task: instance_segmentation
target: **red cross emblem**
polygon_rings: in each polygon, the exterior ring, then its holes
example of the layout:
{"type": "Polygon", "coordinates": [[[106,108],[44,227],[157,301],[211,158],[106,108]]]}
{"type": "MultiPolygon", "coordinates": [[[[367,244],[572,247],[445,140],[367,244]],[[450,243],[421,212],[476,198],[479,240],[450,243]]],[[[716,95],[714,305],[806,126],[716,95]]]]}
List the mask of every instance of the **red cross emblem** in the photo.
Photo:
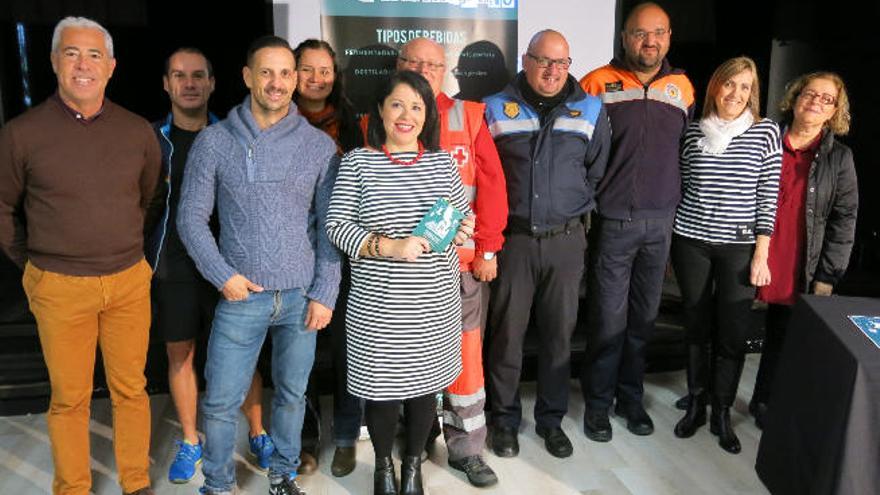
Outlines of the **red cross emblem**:
{"type": "Polygon", "coordinates": [[[467,149],[463,146],[455,146],[454,150],[452,154],[453,158],[456,160],[458,167],[463,167],[468,161],[469,155],[467,149]]]}

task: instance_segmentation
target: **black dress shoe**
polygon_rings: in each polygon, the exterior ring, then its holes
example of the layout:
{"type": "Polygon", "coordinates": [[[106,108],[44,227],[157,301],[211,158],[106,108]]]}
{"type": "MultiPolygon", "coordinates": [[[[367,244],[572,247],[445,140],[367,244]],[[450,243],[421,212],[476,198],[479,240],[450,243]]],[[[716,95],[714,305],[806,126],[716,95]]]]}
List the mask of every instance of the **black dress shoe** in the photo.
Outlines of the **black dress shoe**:
{"type": "Polygon", "coordinates": [[[603,411],[596,411],[586,410],[584,417],[584,430],[587,437],[592,440],[598,442],[609,442],[612,438],[612,429],[607,412],[603,411]]]}
{"type": "Polygon", "coordinates": [[[391,457],[380,457],[375,460],[374,483],[373,495],[398,495],[397,482],[395,474],[394,465],[391,457]]]}
{"type": "Polygon", "coordinates": [[[499,457],[513,457],[517,456],[519,452],[519,448],[517,436],[518,434],[517,429],[510,427],[497,427],[492,430],[492,451],[499,457]]]}
{"type": "Polygon", "coordinates": [[[738,454],[741,450],[741,445],[732,427],[729,409],[728,407],[719,408],[713,407],[710,419],[710,432],[719,437],[719,445],[724,450],[733,454],[738,454]]]}
{"type": "Polygon", "coordinates": [[[560,427],[546,429],[538,427],[536,430],[537,434],[545,440],[545,446],[549,453],[555,457],[564,458],[571,456],[573,452],[573,447],[569,439],[560,427]]]}
{"type": "Polygon", "coordinates": [[[355,469],[356,463],[356,446],[351,446],[349,447],[336,447],[332,461],[331,468],[332,475],[336,477],[343,477],[351,473],[355,469]]]}
{"type": "Polygon", "coordinates": [[[424,495],[421,471],[421,458],[419,454],[414,456],[405,456],[402,461],[401,471],[400,488],[399,495],[424,495]]]}
{"type": "Polygon", "coordinates": [[[466,474],[469,482],[476,487],[485,487],[493,485],[498,482],[497,474],[488,466],[481,456],[475,455],[456,460],[450,459],[448,461],[449,466],[466,474]]]}
{"type": "Polygon", "coordinates": [[[644,436],[651,435],[654,430],[654,426],[653,422],[641,404],[629,405],[618,403],[615,409],[615,414],[627,420],[626,426],[629,431],[635,435],[644,436]]]}

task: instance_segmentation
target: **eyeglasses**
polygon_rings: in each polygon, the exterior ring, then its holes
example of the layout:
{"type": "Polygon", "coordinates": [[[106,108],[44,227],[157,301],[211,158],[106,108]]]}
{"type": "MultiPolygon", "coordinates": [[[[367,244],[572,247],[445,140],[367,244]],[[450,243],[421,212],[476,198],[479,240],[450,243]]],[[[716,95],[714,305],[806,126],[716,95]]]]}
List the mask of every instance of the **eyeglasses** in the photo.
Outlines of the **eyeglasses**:
{"type": "Polygon", "coordinates": [[[644,41],[651,33],[657,38],[662,38],[669,34],[670,30],[663,28],[659,28],[652,31],[647,31],[639,29],[633,30],[628,33],[628,35],[640,41],[644,41]]]}
{"type": "Polygon", "coordinates": [[[800,97],[804,99],[809,101],[813,101],[818,100],[823,105],[827,106],[831,106],[836,105],[837,101],[837,97],[831,95],[826,93],[818,93],[812,90],[805,90],[800,93],[800,97]]]}
{"type": "Polygon", "coordinates": [[[441,70],[445,68],[445,64],[441,62],[433,62],[420,60],[410,59],[406,58],[402,56],[397,57],[402,61],[407,68],[420,68],[423,66],[427,67],[430,71],[437,71],[441,70]]]}
{"type": "Polygon", "coordinates": [[[572,62],[572,58],[568,57],[561,59],[553,59],[545,57],[535,55],[531,53],[526,52],[526,56],[534,60],[539,68],[549,68],[553,65],[557,65],[561,70],[567,70],[570,66],[572,62]]]}

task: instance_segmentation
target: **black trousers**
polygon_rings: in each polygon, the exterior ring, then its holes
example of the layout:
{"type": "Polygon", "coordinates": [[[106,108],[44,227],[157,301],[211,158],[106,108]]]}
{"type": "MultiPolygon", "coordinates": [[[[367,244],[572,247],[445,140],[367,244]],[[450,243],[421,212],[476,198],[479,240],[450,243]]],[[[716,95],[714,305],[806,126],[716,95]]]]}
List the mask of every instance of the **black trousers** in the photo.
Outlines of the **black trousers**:
{"type": "MultiPolygon", "coordinates": [[[[349,263],[343,260],[342,275],[339,294],[330,324],[319,335],[319,346],[327,344],[327,337],[332,350],[334,384],[333,395],[333,440],[336,447],[350,447],[355,445],[359,435],[363,416],[364,400],[351,395],[347,390],[347,352],[345,327],[346,307],[351,284],[349,263]]],[[[306,395],[307,403],[302,432],[302,445],[305,450],[315,453],[319,448],[321,436],[320,429],[320,419],[321,413],[317,381],[317,372],[313,369],[309,379],[306,395]]]]}
{"type": "MultiPolygon", "coordinates": [[[[698,383],[703,390],[712,389],[714,402],[727,407],[733,404],[742,368],[755,290],[749,281],[751,261],[754,248],[753,244],[714,244],[674,234],[671,255],[682,297],[685,326],[689,345],[705,349],[711,342],[716,365],[712,369],[713,387],[698,383]],[[717,330],[715,335],[710,335],[713,328],[717,330]]],[[[694,375],[708,376],[707,372],[694,375]]],[[[710,368],[708,361],[703,365],[710,368]]]]}
{"type": "Polygon", "coordinates": [[[522,417],[519,389],[523,354],[523,343],[533,309],[539,338],[537,388],[537,397],[534,414],[537,426],[544,429],[557,428],[567,411],[570,373],[570,344],[577,320],[579,287],[583,275],[586,240],[583,225],[578,224],[568,231],[546,238],[536,238],[526,234],[510,234],[499,256],[498,279],[493,283],[490,305],[490,334],[488,340],[488,385],[493,425],[518,428],[522,417]]]}
{"type": "Polygon", "coordinates": [[[591,251],[590,282],[591,322],[588,343],[588,353],[581,375],[581,382],[587,410],[608,410],[615,397],[622,406],[641,404],[643,395],[643,379],[645,364],[645,348],[653,330],[660,303],[663,283],[669,254],[673,215],[664,218],[627,221],[601,219],[597,231],[598,248],[591,251]]]}
{"type": "Polygon", "coordinates": [[[769,304],[765,322],[765,339],[753,393],[752,402],[769,402],[772,392],[772,386],[777,366],[785,340],[788,326],[792,313],[792,306],[777,304],[769,304]]]}

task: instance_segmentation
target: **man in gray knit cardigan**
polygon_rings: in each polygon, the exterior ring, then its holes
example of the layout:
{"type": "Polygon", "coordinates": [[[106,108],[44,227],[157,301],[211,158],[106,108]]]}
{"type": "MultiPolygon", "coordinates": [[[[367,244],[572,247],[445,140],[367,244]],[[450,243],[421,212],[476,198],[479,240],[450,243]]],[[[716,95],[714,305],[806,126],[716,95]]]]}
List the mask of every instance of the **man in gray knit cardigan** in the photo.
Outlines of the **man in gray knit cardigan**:
{"type": "Polygon", "coordinates": [[[229,494],[236,488],[232,455],[236,439],[237,411],[245,396],[267,331],[273,332],[272,375],[275,384],[270,433],[276,448],[269,465],[270,495],[289,495],[303,493],[294,481],[299,463],[302,425],[305,407],[304,393],[314,358],[316,333],[330,322],[340,279],[340,256],[326,237],[324,223],[336,170],[336,146],[330,137],[309,125],[290,102],[296,83],[295,58],[286,40],[269,35],[253,42],[242,74],[251,94],[221,122],[202,131],[193,145],[187,162],[178,217],[180,237],[201,274],[224,294],[216,309],[207,355],[205,396],[202,405],[206,438],[203,469],[205,477],[204,493],[229,494]],[[218,246],[207,224],[216,200],[221,228],[218,246]]]}

